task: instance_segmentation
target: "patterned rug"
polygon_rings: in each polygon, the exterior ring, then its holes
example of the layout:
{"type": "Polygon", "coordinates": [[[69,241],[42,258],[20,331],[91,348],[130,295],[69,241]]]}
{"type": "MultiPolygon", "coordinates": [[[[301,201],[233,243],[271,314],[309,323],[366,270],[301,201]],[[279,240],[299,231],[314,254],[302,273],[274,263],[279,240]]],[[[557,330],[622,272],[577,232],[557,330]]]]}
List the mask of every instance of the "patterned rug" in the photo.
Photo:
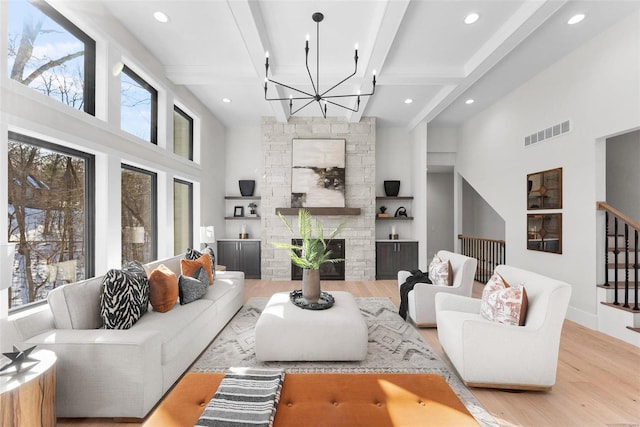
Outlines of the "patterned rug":
{"type": "Polygon", "coordinates": [[[497,426],[498,424],[493,418],[480,404],[475,397],[422,338],[414,326],[404,321],[397,313],[397,309],[388,298],[355,298],[370,330],[367,360],[352,362],[260,362],[256,360],[254,350],[254,327],[268,298],[251,298],[222,331],[194,364],[190,370],[198,372],[211,372],[224,371],[230,367],[284,368],[286,372],[319,373],[328,372],[369,373],[376,372],[399,373],[436,373],[444,377],[454,391],[479,423],[484,426],[497,426]]]}

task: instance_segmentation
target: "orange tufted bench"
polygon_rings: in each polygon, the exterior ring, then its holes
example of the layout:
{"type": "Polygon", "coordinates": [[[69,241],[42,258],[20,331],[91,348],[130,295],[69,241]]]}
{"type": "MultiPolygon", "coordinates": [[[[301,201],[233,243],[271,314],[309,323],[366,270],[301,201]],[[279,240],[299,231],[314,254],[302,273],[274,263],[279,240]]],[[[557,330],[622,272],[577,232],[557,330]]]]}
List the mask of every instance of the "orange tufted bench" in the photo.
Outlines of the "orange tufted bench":
{"type": "MultiPolygon", "coordinates": [[[[320,426],[341,427],[364,426],[368,427],[387,426],[477,426],[478,424],[442,377],[435,374],[288,374],[285,379],[274,423],[274,427],[316,427],[320,426]]],[[[193,426],[214,394],[225,374],[221,373],[201,373],[189,372],[165,398],[144,423],[145,427],[193,426]]]]}

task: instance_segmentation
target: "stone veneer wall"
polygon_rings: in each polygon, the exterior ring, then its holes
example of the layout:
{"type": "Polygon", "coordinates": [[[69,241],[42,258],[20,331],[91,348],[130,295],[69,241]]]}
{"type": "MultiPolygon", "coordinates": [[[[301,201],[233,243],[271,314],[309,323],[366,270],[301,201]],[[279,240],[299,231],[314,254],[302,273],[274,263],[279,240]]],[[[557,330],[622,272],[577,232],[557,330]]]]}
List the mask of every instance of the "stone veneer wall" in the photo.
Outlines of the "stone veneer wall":
{"type": "MultiPolygon", "coordinates": [[[[292,140],[298,138],[329,138],[346,140],[346,174],[345,205],[350,208],[361,208],[361,214],[357,216],[318,216],[327,234],[334,230],[345,217],[348,222],[339,237],[345,239],[346,249],[345,280],[375,280],[375,117],[363,117],[359,123],[349,123],[346,119],[337,117],[320,118],[316,117],[291,117],[287,123],[279,123],[272,117],[262,117],[262,131],[263,175],[261,189],[261,218],[262,262],[261,267],[263,280],[290,280],[290,261],[286,251],[274,247],[270,242],[289,242],[292,237],[275,213],[275,208],[290,207],[291,189],[291,176],[292,140]]],[[[297,227],[297,217],[288,215],[289,223],[297,227]]]]}

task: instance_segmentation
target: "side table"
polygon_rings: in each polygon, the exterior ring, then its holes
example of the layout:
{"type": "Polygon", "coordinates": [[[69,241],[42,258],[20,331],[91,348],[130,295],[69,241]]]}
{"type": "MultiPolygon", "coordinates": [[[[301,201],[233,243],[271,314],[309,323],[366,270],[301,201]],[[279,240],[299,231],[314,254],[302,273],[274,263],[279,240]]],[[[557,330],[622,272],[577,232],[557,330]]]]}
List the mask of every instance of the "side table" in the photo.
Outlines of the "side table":
{"type": "Polygon", "coordinates": [[[18,373],[13,372],[0,374],[0,425],[4,427],[35,426],[52,427],[56,425],[55,404],[55,390],[56,386],[55,365],[57,359],[55,353],[49,350],[37,349],[31,353],[30,357],[41,361],[39,363],[18,373]]]}

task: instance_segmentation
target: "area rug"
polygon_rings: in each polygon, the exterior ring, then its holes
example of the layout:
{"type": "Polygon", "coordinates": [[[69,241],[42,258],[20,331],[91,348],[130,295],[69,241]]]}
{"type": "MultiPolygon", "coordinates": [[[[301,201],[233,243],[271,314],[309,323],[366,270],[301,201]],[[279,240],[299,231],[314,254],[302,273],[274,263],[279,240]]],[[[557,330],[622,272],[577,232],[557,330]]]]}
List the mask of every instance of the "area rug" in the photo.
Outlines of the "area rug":
{"type": "Polygon", "coordinates": [[[398,314],[395,305],[387,298],[356,298],[357,303],[366,321],[369,331],[369,341],[367,358],[363,361],[351,362],[260,362],[256,360],[254,349],[254,327],[269,298],[251,298],[241,309],[192,366],[191,370],[197,372],[221,372],[230,367],[241,367],[282,368],[291,373],[373,373],[377,372],[398,373],[436,373],[444,378],[477,421],[484,426],[497,426],[498,424],[493,418],[480,404],[475,397],[422,338],[414,326],[404,321],[398,314]]]}

